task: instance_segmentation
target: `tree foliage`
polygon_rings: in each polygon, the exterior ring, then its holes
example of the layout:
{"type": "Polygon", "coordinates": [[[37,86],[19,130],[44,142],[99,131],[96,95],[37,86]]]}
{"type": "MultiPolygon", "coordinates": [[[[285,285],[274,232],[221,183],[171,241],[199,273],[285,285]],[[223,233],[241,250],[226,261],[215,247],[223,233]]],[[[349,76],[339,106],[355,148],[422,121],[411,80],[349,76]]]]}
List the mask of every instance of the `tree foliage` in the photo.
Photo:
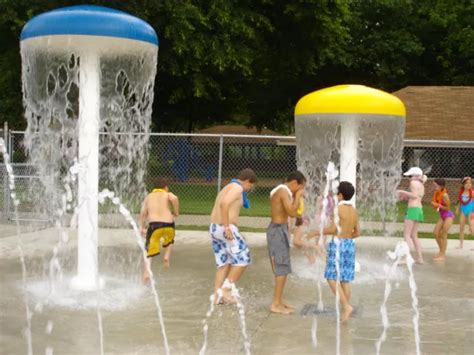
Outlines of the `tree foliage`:
{"type": "MultiPolygon", "coordinates": [[[[474,85],[474,3],[469,0],[417,0],[371,0],[364,1],[296,0],[291,2],[279,0],[159,0],[99,1],[86,2],[124,10],[149,22],[156,30],[160,39],[159,57],[153,118],[154,130],[166,131],[171,130],[186,131],[218,123],[230,122],[271,128],[287,134],[292,130],[294,104],[305,94],[323,87],[344,83],[360,83],[391,91],[409,85],[474,85]]],[[[25,23],[33,16],[58,7],[76,5],[77,1],[53,0],[0,0],[0,121],[7,120],[12,128],[21,129],[26,125],[22,116],[21,91],[21,66],[19,52],[19,36],[25,23]]]]}

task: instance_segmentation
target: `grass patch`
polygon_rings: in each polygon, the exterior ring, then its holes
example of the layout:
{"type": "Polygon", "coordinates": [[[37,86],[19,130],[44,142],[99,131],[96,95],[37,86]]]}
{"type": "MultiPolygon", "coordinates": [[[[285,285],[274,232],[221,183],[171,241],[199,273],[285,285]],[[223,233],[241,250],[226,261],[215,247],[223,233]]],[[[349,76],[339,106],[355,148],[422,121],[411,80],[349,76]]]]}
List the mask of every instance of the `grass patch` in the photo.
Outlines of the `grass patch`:
{"type": "MultiPolygon", "coordinates": [[[[170,191],[179,196],[181,208],[180,214],[203,215],[210,215],[217,193],[217,189],[215,185],[191,184],[170,184],[170,191]]],[[[255,190],[250,192],[249,196],[251,203],[251,208],[247,210],[242,208],[241,212],[241,216],[261,217],[266,217],[270,216],[270,211],[269,194],[272,188],[257,187],[255,190]]],[[[425,204],[424,209],[425,223],[436,223],[439,217],[437,211],[429,204],[425,204]]],[[[407,207],[407,202],[399,202],[397,205],[397,222],[403,222],[407,207]]],[[[371,216],[371,221],[380,221],[380,218],[376,216],[371,216]]]]}
{"type": "MultiPolygon", "coordinates": [[[[201,215],[210,215],[212,211],[213,206],[217,193],[217,189],[215,185],[194,185],[170,184],[170,190],[178,196],[180,200],[180,214],[201,215]]],[[[241,211],[241,216],[266,217],[270,215],[269,195],[271,188],[259,188],[249,193],[249,197],[251,202],[251,207],[249,210],[243,209],[241,211]]]]}

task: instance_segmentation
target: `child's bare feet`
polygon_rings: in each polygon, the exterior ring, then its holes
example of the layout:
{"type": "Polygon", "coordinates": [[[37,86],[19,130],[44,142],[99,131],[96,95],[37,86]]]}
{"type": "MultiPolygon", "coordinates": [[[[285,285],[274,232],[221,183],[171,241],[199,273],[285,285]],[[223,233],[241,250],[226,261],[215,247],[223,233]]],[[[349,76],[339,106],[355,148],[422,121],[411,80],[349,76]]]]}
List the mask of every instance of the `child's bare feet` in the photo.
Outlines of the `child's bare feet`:
{"type": "Polygon", "coordinates": [[[295,309],[296,308],[292,306],[292,305],[285,301],[281,301],[283,302],[281,304],[286,308],[294,311],[295,309]]]}
{"type": "Polygon", "coordinates": [[[431,258],[434,260],[440,257],[442,255],[439,253],[431,258]]]}
{"type": "Polygon", "coordinates": [[[170,265],[170,260],[166,258],[165,259],[164,257],[163,262],[164,269],[169,269],[170,265]]]}
{"type": "Polygon", "coordinates": [[[443,261],[445,260],[445,256],[441,255],[439,255],[435,257],[434,256],[433,261],[443,261]]]}
{"type": "Polygon", "coordinates": [[[424,260],[422,258],[418,258],[415,260],[416,264],[418,264],[420,265],[424,264],[424,260]]]}
{"type": "Polygon", "coordinates": [[[237,303],[236,299],[232,296],[231,291],[228,289],[223,289],[222,296],[220,301],[219,304],[224,305],[232,305],[237,303]]]}
{"type": "Polygon", "coordinates": [[[347,305],[346,308],[345,306],[341,315],[341,322],[346,322],[349,318],[353,311],[353,307],[351,305],[347,305]]]}
{"type": "Polygon", "coordinates": [[[294,310],[286,307],[282,304],[278,305],[273,305],[273,303],[270,307],[270,311],[273,313],[282,314],[291,314],[295,311],[294,310]]]}

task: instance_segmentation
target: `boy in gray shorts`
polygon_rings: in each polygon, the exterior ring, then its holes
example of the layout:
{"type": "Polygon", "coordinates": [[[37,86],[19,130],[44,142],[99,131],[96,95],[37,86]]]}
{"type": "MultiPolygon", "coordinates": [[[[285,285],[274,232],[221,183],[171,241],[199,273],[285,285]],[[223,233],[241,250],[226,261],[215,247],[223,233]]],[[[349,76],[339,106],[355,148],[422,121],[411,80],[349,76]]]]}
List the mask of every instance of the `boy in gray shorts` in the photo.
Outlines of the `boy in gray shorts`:
{"type": "Polygon", "coordinates": [[[272,267],[275,277],[275,289],[270,311],[274,313],[287,314],[291,314],[295,309],[282,300],[282,296],[288,273],[291,273],[290,253],[288,229],[288,217],[296,217],[300,199],[303,193],[306,180],[303,174],[299,171],[295,171],[288,176],[284,184],[279,185],[271,191],[270,195],[271,205],[271,222],[267,230],[267,239],[269,255],[272,267]]]}

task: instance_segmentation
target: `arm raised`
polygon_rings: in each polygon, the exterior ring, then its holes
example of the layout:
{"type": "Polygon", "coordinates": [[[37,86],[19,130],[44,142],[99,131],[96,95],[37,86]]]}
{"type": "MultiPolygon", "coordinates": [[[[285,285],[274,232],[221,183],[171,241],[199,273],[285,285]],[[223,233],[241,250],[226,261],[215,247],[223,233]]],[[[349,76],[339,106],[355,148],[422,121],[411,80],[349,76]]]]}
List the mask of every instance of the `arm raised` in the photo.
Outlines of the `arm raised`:
{"type": "Polygon", "coordinates": [[[302,195],[304,191],[303,189],[298,190],[295,195],[293,199],[293,201],[291,201],[290,197],[287,192],[282,189],[276,193],[280,194],[282,200],[282,204],[285,212],[286,212],[288,216],[293,217],[297,217],[297,212],[300,202],[300,198],[302,195]]]}

